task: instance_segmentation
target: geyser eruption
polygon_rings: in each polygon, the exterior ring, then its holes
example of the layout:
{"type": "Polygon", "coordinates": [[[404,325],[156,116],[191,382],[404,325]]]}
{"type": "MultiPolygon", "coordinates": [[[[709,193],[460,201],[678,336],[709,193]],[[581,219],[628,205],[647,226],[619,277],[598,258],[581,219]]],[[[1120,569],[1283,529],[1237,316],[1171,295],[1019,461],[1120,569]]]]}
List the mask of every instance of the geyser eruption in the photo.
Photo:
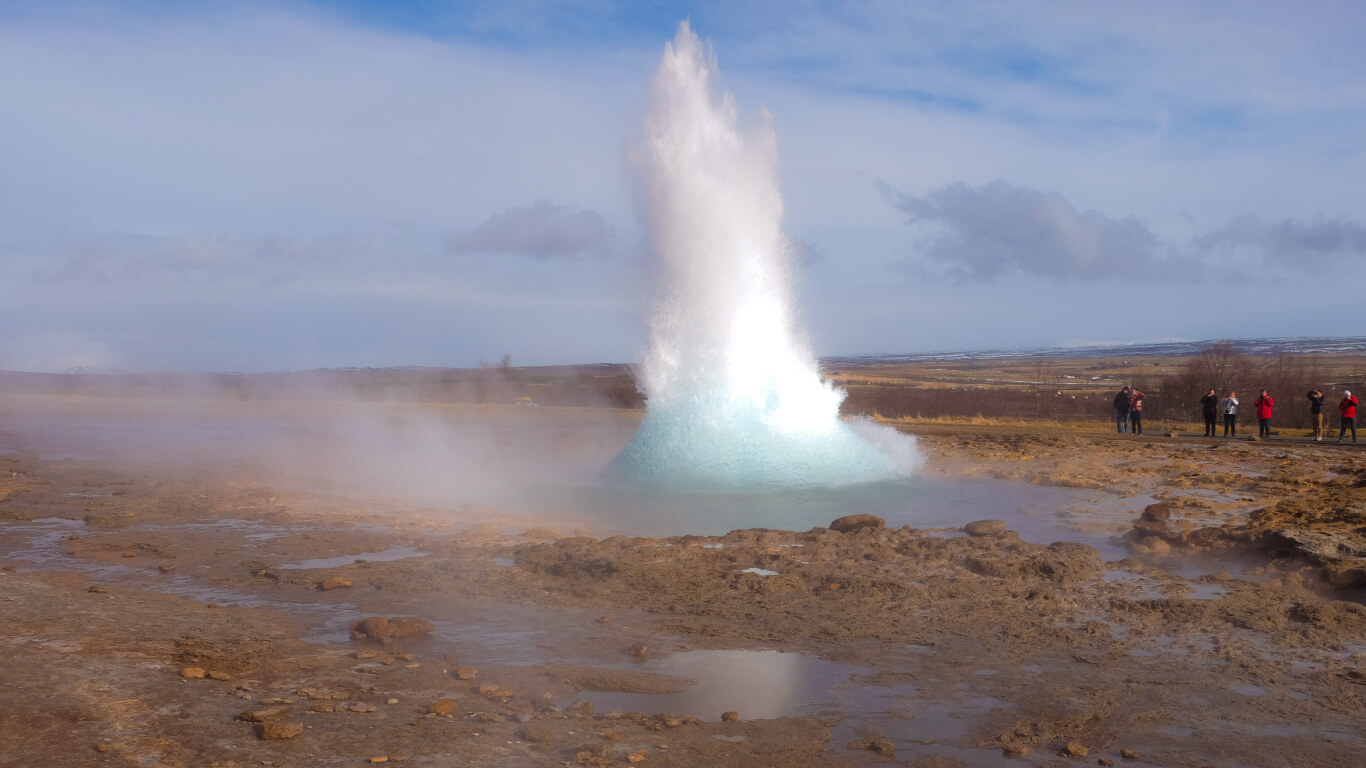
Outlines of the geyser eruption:
{"type": "Polygon", "coordinates": [[[795,326],[791,301],[792,248],[781,231],[782,203],[776,178],[777,140],[767,112],[750,133],[740,131],[732,96],[718,91],[715,57],[684,22],[664,55],[653,84],[651,108],[632,158],[639,176],[642,206],[659,274],[659,295],[650,321],[648,350],[640,366],[640,385],[647,400],[647,414],[634,437],[612,464],[615,471],[628,477],[682,485],[834,485],[883,479],[905,474],[920,462],[913,438],[867,423],[845,423],[837,413],[845,393],[820,379],[815,360],[795,326]]]}

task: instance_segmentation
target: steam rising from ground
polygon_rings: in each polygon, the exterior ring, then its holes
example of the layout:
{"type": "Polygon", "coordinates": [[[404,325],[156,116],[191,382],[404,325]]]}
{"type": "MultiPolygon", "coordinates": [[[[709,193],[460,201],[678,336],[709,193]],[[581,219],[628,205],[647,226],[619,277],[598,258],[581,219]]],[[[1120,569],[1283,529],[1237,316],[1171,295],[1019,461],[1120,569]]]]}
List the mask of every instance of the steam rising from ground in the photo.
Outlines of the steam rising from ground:
{"type": "Polygon", "coordinates": [[[653,84],[651,109],[633,159],[640,177],[643,210],[660,272],[660,297],[651,320],[649,347],[640,369],[640,385],[647,398],[648,412],[635,436],[614,462],[614,470],[627,476],[683,484],[698,483],[796,485],[832,485],[884,479],[912,471],[920,462],[913,439],[871,424],[841,422],[838,409],[845,393],[820,379],[815,360],[796,327],[791,307],[792,247],[781,231],[782,203],[776,178],[777,140],[767,111],[749,134],[740,131],[732,96],[719,93],[715,57],[684,22],[666,51],[653,84]]]}

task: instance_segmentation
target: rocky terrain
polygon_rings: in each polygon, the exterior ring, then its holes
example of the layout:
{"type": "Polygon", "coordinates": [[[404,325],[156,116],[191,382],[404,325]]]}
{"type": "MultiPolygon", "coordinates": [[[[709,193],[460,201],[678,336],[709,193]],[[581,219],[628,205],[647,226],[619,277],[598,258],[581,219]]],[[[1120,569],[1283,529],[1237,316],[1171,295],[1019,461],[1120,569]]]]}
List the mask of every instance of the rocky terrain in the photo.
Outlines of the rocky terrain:
{"type": "Polygon", "coordinates": [[[1362,764],[1366,736],[1366,454],[1351,448],[1151,438],[1138,440],[1055,431],[934,425],[919,431],[932,475],[1091,489],[1123,504],[1059,510],[1059,530],[1099,523],[1129,555],[1110,559],[1081,542],[1024,541],[1009,525],[962,510],[962,528],[892,527],[861,513],[811,530],[739,529],[723,536],[628,537],[452,499],[448,506],[405,507],[401,498],[299,490],[260,473],[207,460],[142,465],[107,459],[52,459],[18,451],[0,455],[0,680],[0,765],[253,766],[411,764],[418,765],[873,766],[1338,766],[1362,764]]]}

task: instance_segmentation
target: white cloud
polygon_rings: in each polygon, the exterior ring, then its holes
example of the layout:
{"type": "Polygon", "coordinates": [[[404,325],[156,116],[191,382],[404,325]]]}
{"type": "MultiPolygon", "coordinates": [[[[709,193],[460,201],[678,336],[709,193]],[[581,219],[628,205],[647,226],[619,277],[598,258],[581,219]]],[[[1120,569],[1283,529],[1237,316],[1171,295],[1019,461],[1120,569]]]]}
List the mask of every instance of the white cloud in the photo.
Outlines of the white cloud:
{"type": "Polygon", "coordinates": [[[529,207],[511,207],[467,231],[457,231],[447,238],[445,248],[448,253],[512,254],[538,259],[606,255],[615,238],[611,227],[601,215],[595,212],[558,205],[542,200],[529,207]]]}

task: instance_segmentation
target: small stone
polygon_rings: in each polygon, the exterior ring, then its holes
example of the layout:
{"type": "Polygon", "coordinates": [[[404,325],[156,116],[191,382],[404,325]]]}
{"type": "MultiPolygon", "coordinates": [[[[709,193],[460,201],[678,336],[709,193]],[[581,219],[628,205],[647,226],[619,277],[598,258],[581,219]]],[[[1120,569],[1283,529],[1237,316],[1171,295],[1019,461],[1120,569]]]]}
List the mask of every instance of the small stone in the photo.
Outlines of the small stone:
{"type": "Polygon", "coordinates": [[[1065,757],[1076,759],[1081,759],[1086,757],[1089,751],[1087,747],[1076,742],[1068,742],[1064,748],[1058,753],[1065,757]]]}
{"type": "Polygon", "coordinates": [[[405,665],[404,669],[415,669],[420,668],[421,664],[419,663],[412,663],[405,665]]]}
{"type": "Polygon", "coordinates": [[[1137,751],[1126,748],[1121,750],[1121,757],[1127,760],[1137,760],[1142,756],[1137,751]]]}
{"type": "Polygon", "coordinates": [[[597,619],[597,622],[603,624],[609,623],[613,620],[611,616],[602,616],[597,619]]]}
{"type": "Polygon", "coordinates": [[[304,726],[302,722],[294,720],[271,720],[258,725],[258,736],[264,740],[276,740],[294,738],[304,733],[304,726]]]}
{"type": "Polygon", "coordinates": [[[390,698],[385,702],[389,705],[394,705],[399,703],[399,699],[395,698],[390,698]]]}
{"type": "Polygon", "coordinates": [[[158,566],[158,570],[160,573],[167,574],[174,572],[176,570],[176,566],[172,564],[163,564],[158,566]]]}
{"type": "Polygon", "coordinates": [[[134,558],[137,556],[136,553],[132,552],[125,552],[122,556],[126,558],[134,558]]]}
{"type": "Polygon", "coordinates": [[[237,718],[242,721],[252,723],[263,723],[269,721],[274,720],[289,714],[290,711],[288,707],[268,707],[264,708],[245,711],[239,714],[237,718]]]}
{"type": "Polygon", "coordinates": [[[308,711],[314,713],[332,713],[336,711],[336,708],[333,704],[324,702],[319,702],[310,706],[308,711]]]}
{"type": "Polygon", "coordinates": [[[1002,745],[1003,756],[1015,758],[1026,756],[1029,752],[1029,747],[1023,743],[1017,742],[1008,742],[1002,745]]]}
{"type": "Polygon", "coordinates": [[[394,655],[399,659],[405,661],[413,661],[414,657],[412,653],[403,653],[401,652],[394,655]]]}
{"type": "Polygon", "coordinates": [[[320,585],[320,589],[326,591],[335,589],[352,587],[353,583],[350,579],[343,577],[337,576],[324,579],[320,585]]]}
{"type": "Polygon", "coordinates": [[[1004,521],[997,519],[986,519],[971,522],[965,525],[963,529],[969,536],[978,537],[996,536],[1006,531],[1007,525],[1004,521]]]}
{"type": "Polygon", "coordinates": [[[1143,520],[1154,522],[1159,522],[1168,520],[1171,516],[1172,510],[1170,503],[1166,502],[1159,502],[1146,506],[1141,516],[1143,520]]]}
{"type": "Polygon", "coordinates": [[[206,672],[206,677],[212,680],[225,682],[232,680],[231,676],[227,673],[215,670],[206,672]]]}
{"type": "Polygon", "coordinates": [[[734,722],[739,720],[739,716],[738,712],[732,711],[722,712],[721,718],[722,722],[734,722]]]}
{"type": "Polygon", "coordinates": [[[450,715],[458,710],[458,703],[450,699],[440,699],[428,706],[426,711],[429,713],[444,716],[450,715]]]}
{"type": "Polygon", "coordinates": [[[460,680],[473,680],[477,678],[477,669],[472,667],[458,667],[455,671],[456,678],[460,680]]]}
{"type": "Polygon", "coordinates": [[[638,643],[631,646],[628,652],[630,656],[638,658],[643,658],[647,656],[648,652],[648,645],[644,643],[638,643]]]}
{"type": "Polygon", "coordinates": [[[1105,757],[1102,757],[1097,759],[1097,764],[1103,768],[1111,768],[1115,765],[1113,760],[1105,757]]]}
{"type": "Polygon", "coordinates": [[[627,754],[627,759],[629,763],[638,763],[647,759],[647,755],[644,749],[627,754]]]}
{"type": "Polygon", "coordinates": [[[108,752],[110,748],[108,744],[100,743],[95,746],[95,751],[103,753],[108,752]]]}
{"type": "Polygon", "coordinates": [[[885,519],[869,514],[855,514],[838,518],[830,523],[828,528],[841,533],[850,533],[864,529],[881,529],[885,527],[885,519]]]}
{"type": "Polygon", "coordinates": [[[371,659],[378,658],[380,651],[370,648],[360,649],[354,652],[353,656],[357,659],[371,659]]]}
{"type": "Polygon", "coordinates": [[[385,756],[375,756],[369,758],[369,763],[373,764],[386,763],[389,761],[389,757],[385,756]]]}
{"type": "Polygon", "coordinates": [[[186,667],[181,669],[180,674],[183,678],[198,679],[206,677],[207,673],[205,669],[198,667],[186,667]]]}
{"type": "Polygon", "coordinates": [[[881,731],[874,729],[868,729],[863,737],[848,744],[848,748],[852,750],[868,750],[885,757],[893,757],[895,752],[895,744],[881,731]]]}
{"type": "Polygon", "coordinates": [[[487,696],[495,695],[500,691],[499,686],[489,683],[485,683],[478,686],[477,691],[480,696],[487,696]]]}

